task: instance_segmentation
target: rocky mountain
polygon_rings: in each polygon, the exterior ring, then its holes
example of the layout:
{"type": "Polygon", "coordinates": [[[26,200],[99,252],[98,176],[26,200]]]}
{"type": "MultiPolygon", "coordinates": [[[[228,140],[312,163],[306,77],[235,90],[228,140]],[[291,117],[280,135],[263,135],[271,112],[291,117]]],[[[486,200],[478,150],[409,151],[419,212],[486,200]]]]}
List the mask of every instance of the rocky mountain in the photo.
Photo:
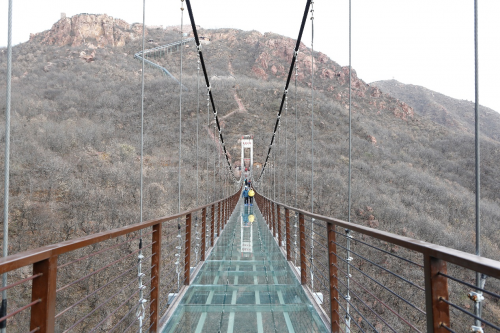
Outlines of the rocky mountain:
{"type": "MultiPolygon", "coordinates": [[[[424,87],[408,84],[404,84],[395,80],[388,80],[374,82],[369,84],[379,88],[384,92],[400,100],[405,102],[413,108],[417,114],[428,118],[435,122],[443,125],[450,129],[470,133],[474,133],[475,129],[474,116],[474,103],[469,101],[452,98],[428,89],[424,87]]],[[[500,114],[484,106],[480,106],[480,124],[481,132],[486,136],[500,142],[500,114]]]]}
{"type": "MultiPolygon", "coordinates": [[[[33,35],[30,41],[14,48],[13,79],[12,160],[12,253],[138,221],[138,203],[141,90],[141,63],[132,57],[142,47],[141,26],[103,15],[83,14],[60,20],[48,31],[33,35]]],[[[397,96],[378,84],[367,84],[353,72],[353,186],[352,215],[355,222],[474,253],[471,235],[474,218],[474,142],[467,116],[443,99],[435,100],[449,113],[422,114],[421,106],[413,100],[397,96]]],[[[348,113],[348,71],[321,52],[313,52],[302,44],[299,55],[296,96],[294,76],[288,92],[288,108],[283,115],[275,152],[278,200],[283,201],[286,186],[288,199],[297,197],[298,205],[307,210],[314,195],[315,212],[343,219],[347,219],[348,113]],[[314,134],[315,192],[311,192],[311,75],[314,70],[314,134]],[[299,184],[295,192],[295,130],[297,134],[299,184]]],[[[203,52],[225,138],[233,166],[239,158],[241,134],[254,134],[254,160],[259,163],[265,158],[295,43],[292,39],[275,34],[231,29],[206,30],[200,28],[199,35],[206,37],[203,52]]],[[[176,212],[179,105],[179,86],[157,69],[147,67],[144,104],[145,118],[145,219],[176,212]]],[[[182,208],[186,209],[221,196],[222,187],[213,188],[213,183],[225,176],[213,171],[219,159],[213,133],[211,110],[207,110],[204,83],[197,73],[197,56],[194,44],[187,44],[183,53],[183,83],[188,89],[183,93],[182,116],[182,208]],[[200,106],[200,150],[196,151],[196,137],[198,101],[200,106]],[[200,177],[199,192],[195,186],[197,165],[200,177]],[[202,88],[197,90],[198,79],[202,88]]],[[[482,183],[484,256],[500,259],[498,223],[500,217],[499,184],[500,142],[486,139],[483,145],[482,183]]],[[[149,48],[181,40],[178,28],[147,27],[149,48]]],[[[166,54],[151,52],[149,59],[168,69],[175,76],[180,77],[180,51],[166,54]]],[[[5,82],[6,51],[0,51],[0,82],[5,82]]],[[[0,111],[5,109],[5,96],[0,94],[0,111]]],[[[272,181],[268,172],[263,180],[268,184],[272,181]]]]}
{"type": "Polygon", "coordinates": [[[28,42],[46,45],[67,46],[71,46],[76,47],[84,45],[95,48],[100,48],[108,46],[115,47],[119,47],[124,46],[127,41],[142,38],[142,24],[129,24],[123,20],[114,18],[105,14],[96,15],[94,14],[81,14],[70,17],[64,17],[54,24],[51,29],[40,33],[32,33],[28,42]]]}

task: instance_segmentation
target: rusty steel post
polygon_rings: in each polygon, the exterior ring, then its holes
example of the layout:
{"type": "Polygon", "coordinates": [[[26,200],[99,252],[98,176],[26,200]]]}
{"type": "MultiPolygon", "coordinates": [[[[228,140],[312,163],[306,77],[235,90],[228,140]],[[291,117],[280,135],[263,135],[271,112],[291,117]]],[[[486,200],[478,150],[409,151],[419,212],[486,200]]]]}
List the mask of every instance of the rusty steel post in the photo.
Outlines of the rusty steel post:
{"type": "Polygon", "coordinates": [[[220,200],[217,204],[217,224],[218,236],[219,236],[223,229],[223,226],[221,226],[221,205],[220,200]]]}
{"type": "Polygon", "coordinates": [[[266,221],[269,229],[271,229],[269,217],[269,200],[267,199],[265,199],[265,203],[266,217],[266,221]]]}
{"type": "Polygon", "coordinates": [[[215,226],[215,221],[214,217],[215,205],[212,205],[211,208],[211,244],[212,248],[214,246],[214,242],[215,226]]]}
{"type": "Polygon", "coordinates": [[[56,298],[57,263],[58,257],[54,256],[47,259],[37,262],[33,264],[33,275],[42,274],[42,275],[34,279],[32,285],[32,301],[40,300],[40,302],[32,306],[31,311],[31,315],[30,330],[32,331],[39,328],[38,332],[45,333],[50,333],[55,332],[55,320],[56,298]]]}
{"type": "Polygon", "coordinates": [[[277,219],[278,237],[278,244],[280,248],[282,245],[282,236],[280,224],[280,207],[278,204],[276,208],[277,212],[277,219]]]}
{"type": "Polygon", "coordinates": [[[337,265],[336,248],[336,241],[335,224],[328,222],[327,225],[328,249],[329,270],[330,290],[330,303],[331,307],[330,311],[331,325],[331,332],[336,333],[340,332],[339,310],[338,295],[337,265]]]}
{"type": "Polygon", "coordinates": [[[272,216],[271,216],[273,228],[273,238],[276,237],[277,232],[276,230],[276,226],[275,209],[275,204],[274,201],[271,205],[271,212],[272,216]]]}
{"type": "Polygon", "coordinates": [[[150,305],[150,321],[151,325],[150,332],[157,332],[158,328],[159,314],[160,309],[159,302],[160,304],[159,298],[160,294],[159,290],[160,286],[160,275],[161,251],[162,229],[162,223],[159,223],[153,226],[152,243],[152,252],[153,254],[151,258],[151,291],[150,296],[151,300],[150,305]]]}
{"type": "Polygon", "coordinates": [[[221,204],[222,208],[222,223],[225,228],[226,222],[226,200],[223,200],[221,204]]]}
{"type": "Polygon", "coordinates": [[[450,328],[449,304],[439,300],[441,298],[449,301],[448,288],[448,279],[444,276],[438,274],[441,273],[447,274],[447,266],[445,261],[424,254],[425,291],[426,299],[427,328],[427,332],[443,333],[448,331],[440,325],[443,324],[450,328]]]}
{"type": "Polygon", "coordinates": [[[228,221],[229,215],[229,203],[228,199],[226,199],[224,204],[225,210],[225,214],[224,218],[225,224],[226,226],[228,221]]]}
{"type": "Polygon", "coordinates": [[[301,277],[301,284],[306,286],[307,282],[307,275],[306,256],[306,252],[305,231],[305,226],[304,215],[301,213],[299,213],[299,223],[300,241],[299,245],[300,247],[300,255],[301,277]]]}
{"type": "Polygon", "coordinates": [[[286,236],[285,234],[286,240],[286,247],[287,261],[291,261],[291,257],[290,238],[290,213],[288,208],[285,208],[285,230],[286,236]]]}
{"type": "Polygon", "coordinates": [[[207,210],[205,206],[203,209],[202,207],[202,227],[201,240],[202,238],[201,247],[201,256],[200,260],[203,261],[205,261],[206,249],[206,220],[207,210]]]}
{"type": "Polygon", "coordinates": [[[186,224],[185,245],[185,257],[184,278],[184,285],[189,285],[190,283],[190,270],[191,248],[191,213],[190,213],[186,215],[186,224]]]}

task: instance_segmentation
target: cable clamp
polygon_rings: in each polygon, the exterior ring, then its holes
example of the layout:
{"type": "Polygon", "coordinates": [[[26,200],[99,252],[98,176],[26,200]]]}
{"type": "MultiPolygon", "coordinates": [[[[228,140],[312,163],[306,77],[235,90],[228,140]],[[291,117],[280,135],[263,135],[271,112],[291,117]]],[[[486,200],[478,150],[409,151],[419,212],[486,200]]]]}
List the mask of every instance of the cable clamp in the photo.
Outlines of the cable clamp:
{"type": "Polygon", "coordinates": [[[200,43],[198,46],[197,44],[197,49],[198,53],[200,53],[202,49],[202,45],[200,43]]]}
{"type": "Polygon", "coordinates": [[[298,51],[294,51],[294,57],[297,58],[298,56],[299,51],[297,50],[298,51]]]}
{"type": "Polygon", "coordinates": [[[482,293],[472,292],[472,291],[467,294],[468,298],[477,303],[478,303],[484,300],[484,295],[483,297],[482,293]]]}
{"type": "Polygon", "coordinates": [[[473,332],[477,332],[484,333],[483,329],[481,328],[483,327],[475,326],[471,326],[471,330],[469,331],[473,332]]]}
{"type": "Polygon", "coordinates": [[[211,86],[207,86],[207,91],[210,92],[211,90],[211,86]]]}
{"type": "Polygon", "coordinates": [[[353,257],[349,257],[345,260],[349,262],[353,260],[353,257]]]}
{"type": "Polygon", "coordinates": [[[348,301],[352,300],[351,299],[350,295],[346,295],[344,298],[348,301]]]}
{"type": "Polygon", "coordinates": [[[145,257],[141,254],[139,254],[138,257],[139,260],[141,260],[145,257]]]}
{"type": "Polygon", "coordinates": [[[285,96],[286,95],[288,94],[288,90],[286,88],[284,91],[285,96]]]}

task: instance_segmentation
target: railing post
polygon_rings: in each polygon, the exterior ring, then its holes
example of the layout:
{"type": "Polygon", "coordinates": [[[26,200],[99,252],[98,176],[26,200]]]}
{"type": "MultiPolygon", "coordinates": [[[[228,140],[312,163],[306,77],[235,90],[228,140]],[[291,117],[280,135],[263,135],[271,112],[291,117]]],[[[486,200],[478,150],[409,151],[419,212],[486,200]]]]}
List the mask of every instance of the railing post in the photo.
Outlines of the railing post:
{"type": "Polygon", "coordinates": [[[217,214],[218,235],[219,237],[222,230],[223,230],[224,226],[221,226],[221,205],[220,200],[217,205],[218,209],[217,214]]]}
{"type": "Polygon", "coordinates": [[[31,311],[31,315],[30,330],[32,331],[39,328],[38,332],[43,333],[50,333],[55,332],[55,314],[57,267],[57,255],[33,264],[33,275],[39,274],[43,274],[33,280],[32,289],[32,301],[41,300],[40,302],[32,306],[31,311]]]}
{"type": "Polygon", "coordinates": [[[215,226],[215,221],[214,217],[215,205],[212,205],[211,208],[211,246],[214,246],[214,242],[215,226]]]}
{"type": "Polygon", "coordinates": [[[331,325],[331,332],[336,333],[340,332],[339,310],[338,295],[337,265],[336,248],[336,241],[335,224],[328,222],[327,225],[328,249],[329,270],[330,290],[330,303],[331,307],[330,311],[331,325]]]}
{"type": "Polygon", "coordinates": [[[186,224],[185,245],[185,258],[184,285],[189,285],[190,283],[190,265],[191,243],[191,213],[190,213],[186,215],[186,224]]]}
{"type": "Polygon", "coordinates": [[[159,304],[159,298],[160,294],[159,290],[160,286],[160,271],[161,255],[162,223],[159,223],[153,226],[152,243],[152,252],[153,254],[151,260],[151,289],[150,318],[151,325],[150,332],[152,333],[157,332],[158,328],[159,314],[160,309],[159,304]]]}
{"type": "Polygon", "coordinates": [[[201,247],[201,256],[200,260],[205,262],[206,248],[206,207],[205,207],[203,208],[202,209],[202,227],[201,240],[202,238],[201,247]]]}
{"type": "Polygon", "coordinates": [[[268,225],[268,227],[272,232],[272,227],[270,217],[270,200],[268,199],[266,199],[266,221],[268,225]]]}
{"type": "Polygon", "coordinates": [[[222,227],[224,230],[225,226],[225,200],[222,200],[221,203],[221,219],[222,227]]]}
{"type": "Polygon", "coordinates": [[[450,328],[449,304],[439,300],[441,298],[449,301],[448,288],[448,281],[446,277],[439,274],[440,273],[447,274],[447,269],[446,262],[440,259],[434,258],[424,253],[425,290],[426,300],[427,328],[427,332],[443,333],[448,331],[440,324],[443,324],[450,328]]]}
{"type": "Polygon", "coordinates": [[[275,204],[274,201],[271,205],[271,212],[272,216],[271,216],[273,228],[273,238],[276,237],[277,232],[276,231],[276,226],[275,209],[275,204]]]}
{"type": "Polygon", "coordinates": [[[276,208],[277,212],[277,219],[278,237],[278,244],[280,248],[282,245],[282,235],[280,225],[280,207],[278,204],[276,208]]]}
{"type": "Polygon", "coordinates": [[[306,253],[305,232],[305,226],[304,215],[301,213],[299,213],[299,221],[300,243],[299,242],[300,249],[300,255],[301,277],[301,284],[306,286],[307,282],[307,276],[306,257],[306,253]]]}
{"type": "Polygon", "coordinates": [[[228,200],[226,198],[224,201],[224,224],[227,225],[227,222],[229,214],[228,200]]]}
{"type": "Polygon", "coordinates": [[[291,257],[290,238],[290,218],[289,213],[290,213],[288,208],[285,208],[285,230],[286,236],[285,234],[286,240],[286,245],[287,261],[291,261],[291,257]]]}

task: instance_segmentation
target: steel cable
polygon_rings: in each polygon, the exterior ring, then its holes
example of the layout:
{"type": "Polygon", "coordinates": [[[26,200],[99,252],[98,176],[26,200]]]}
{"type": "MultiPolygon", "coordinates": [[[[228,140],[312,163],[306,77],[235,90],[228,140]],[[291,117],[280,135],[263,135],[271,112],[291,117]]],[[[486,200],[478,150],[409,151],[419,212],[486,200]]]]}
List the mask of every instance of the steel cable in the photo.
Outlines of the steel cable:
{"type": "MultiPolygon", "coordinates": [[[[201,45],[199,39],[197,30],[191,5],[190,0],[186,0],[186,3],[190,19],[192,29],[197,47],[197,51],[199,56],[203,71],[210,102],[211,102],[214,115],[215,119],[215,124],[217,128],[219,135],[220,140],[224,153],[228,167],[231,168],[231,164],[229,158],[225,145],[225,143],[221,132],[221,128],[218,116],[217,111],[211,90],[211,86],[209,80],[203,56],[201,45]]],[[[237,181],[231,169],[231,174],[233,181],[237,181]]]]}
{"type": "MultiPolygon", "coordinates": [[[[347,267],[351,267],[360,272],[360,273],[368,278],[380,286],[412,307],[423,314],[427,314],[425,312],[402,297],[381,283],[353,265],[348,261],[342,258],[335,253],[334,254],[335,256],[342,261],[347,264],[347,267]]],[[[347,277],[349,273],[349,270],[346,274],[347,277]]]]}
{"type": "MultiPolygon", "coordinates": [[[[3,224],[3,235],[2,254],[4,258],[8,256],[8,228],[9,218],[10,164],[10,140],[11,90],[12,68],[12,0],[9,0],[8,11],[8,40],[7,55],[6,90],[5,135],[4,177],[4,207],[3,211],[4,215],[3,224]]],[[[2,299],[0,317],[6,316],[7,312],[7,291],[5,288],[8,284],[6,272],[2,274],[2,299]]],[[[6,333],[6,321],[2,321],[0,324],[0,329],[1,333],[6,333]]]]}
{"type": "MultiPolygon", "coordinates": [[[[402,317],[394,310],[389,306],[387,305],[373,294],[360,283],[355,279],[351,279],[352,281],[353,282],[363,289],[364,291],[370,295],[377,301],[394,314],[409,326],[418,332],[420,332],[420,331],[405,319],[402,317]]],[[[348,274],[343,270],[339,267],[339,266],[332,263],[332,265],[336,267],[338,270],[344,274],[348,274]]],[[[339,281],[341,280],[336,276],[339,281]]]]}
{"type": "Polygon", "coordinates": [[[459,310],[465,314],[470,316],[479,321],[499,331],[500,331],[500,327],[495,325],[484,319],[474,314],[473,314],[459,306],[455,305],[454,303],[450,302],[442,297],[439,297],[439,300],[444,302],[456,309],[459,310]]]}
{"type": "MultiPolygon", "coordinates": [[[[352,253],[358,257],[383,270],[406,282],[411,285],[422,291],[425,291],[425,289],[408,280],[389,270],[373,262],[366,258],[351,250],[350,253],[352,253]]],[[[333,243],[345,250],[347,250],[348,249],[339,244],[335,242],[331,241],[333,243]]]]}
{"type": "Polygon", "coordinates": [[[273,132],[265,161],[261,173],[256,181],[259,181],[263,174],[267,165],[275,138],[279,122],[283,108],[285,99],[288,89],[289,85],[295,62],[296,62],[299,48],[305,24],[309,10],[311,2],[311,0],[307,0],[306,5],[303,16],[299,33],[294,51],[294,56],[292,59],[290,69],[288,74],[287,79],[283,93],[283,95],[280,106],[277,116],[273,132]]]}
{"type": "Polygon", "coordinates": [[[450,276],[444,273],[440,272],[436,273],[439,275],[441,275],[447,277],[447,278],[459,283],[467,286],[482,292],[490,295],[491,296],[498,298],[500,298],[500,295],[497,294],[489,291],[482,288],[480,288],[474,285],[458,279],[450,276]]]}
{"type": "MultiPolygon", "coordinates": [[[[363,244],[370,247],[387,254],[407,262],[412,264],[421,268],[425,268],[421,265],[410,260],[394,254],[374,246],[360,240],[356,238],[352,237],[351,238],[354,242],[363,244]]],[[[335,231],[335,233],[347,238],[347,236],[346,236],[342,233],[335,231]]]]}
{"type": "MultiPolygon", "coordinates": [[[[375,310],[374,310],[359,297],[358,294],[353,291],[353,289],[351,289],[352,294],[361,302],[383,322],[394,332],[396,332],[384,319],[377,314],[375,310]]],[[[347,288],[346,284],[343,283],[341,279],[338,279],[339,282],[346,288],[347,288]]],[[[334,287],[334,288],[340,293],[339,289],[338,289],[334,287]]]]}

